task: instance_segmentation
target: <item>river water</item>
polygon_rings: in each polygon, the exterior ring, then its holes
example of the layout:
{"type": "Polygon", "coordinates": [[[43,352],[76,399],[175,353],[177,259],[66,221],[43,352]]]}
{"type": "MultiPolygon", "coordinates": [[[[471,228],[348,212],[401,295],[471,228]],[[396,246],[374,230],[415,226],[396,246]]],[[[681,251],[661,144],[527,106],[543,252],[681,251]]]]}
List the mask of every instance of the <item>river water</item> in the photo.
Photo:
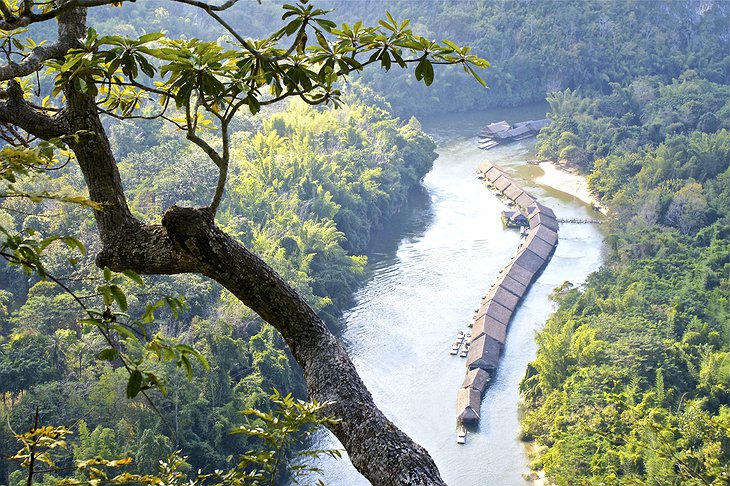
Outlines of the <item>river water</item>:
{"type": "MultiPolygon", "coordinates": [[[[485,123],[505,119],[512,122],[545,116],[546,106],[541,105],[519,109],[452,115],[422,121],[424,128],[437,142],[439,156],[419,191],[414,192],[409,209],[376,235],[368,256],[367,281],[356,294],[356,305],[343,315],[344,329],[341,337],[364,382],[385,414],[431,454],[448,485],[526,485],[522,475],[529,472],[527,454],[518,437],[518,383],[537,349],[533,337],[551,311],[550,291],[567,280],[578,285],[602,263],[602,237],[599,226],[588,224],[561,224],[558,247],[549,265],[528,293],[513,318],[498,373],[483,399],[478,430],[468,434],[466,446],[455,444],[455,395],[465,375],[465,359],[448,354],[457,331],[466,329],[472,313],[494,278],[516,250],[519,238],[515,230],[504,230],[499,217],[504,205],[481,184],[474,175],[477,164],[487,158],[506,168],[526,189],[562,217],[596,217],[590,207],[572,197],[533,182],[542,172],[539,167],[525,164],[534,154],[534,140],[526,140],[485,152],[476,148],[476,134],[485,123]]],[[[319,459],[316,465],[325,471],[321,478],[332,486],[354,486],[370,484],[344,459],[319,459]]],[[[328,448],[342,447],[326,430],[318,438],[315,447],[328,448]]]]}

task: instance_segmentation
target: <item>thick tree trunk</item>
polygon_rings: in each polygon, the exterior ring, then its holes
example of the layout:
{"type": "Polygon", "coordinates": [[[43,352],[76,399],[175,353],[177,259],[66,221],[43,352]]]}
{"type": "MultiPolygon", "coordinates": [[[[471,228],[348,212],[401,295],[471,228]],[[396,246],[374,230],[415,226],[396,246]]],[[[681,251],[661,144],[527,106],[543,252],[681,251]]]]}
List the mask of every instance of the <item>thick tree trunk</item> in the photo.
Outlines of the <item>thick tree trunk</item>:
{"type": "MultiPolygon", "coordinates": [[[[375,485],[443,485],[438,470],[428,453],[388,420],[376,406],[342,346],[302,297],[263,261],[217,227],[209,210],[173,207],[165,214],[162,226],[144,225],[133,217],[128,207],[115,160],[92,97],[69,88],[65,90],[67,106],[60,116],[43,120],[54,137],[59,129],[70,135],[83,132],[79,140],[70,142],[88,187],[90,200],[103,204],[103,210],[94,212],[103,249],[97,256],[97,264],[118,271],[130,269],[143,274],[201,273],[220,283],[280,332],[303,369],[311,399],[332,403],[327,413],[340,421],[330,428],[344,445],[355,467],[375,485]]],[[[72,48],[85,33],[85,10],[68,10],[59,17],[59,43],[72,48]]],[[[8,102],[0,103],[0,122],[11,116],[8,102]]]]}
{"type": "Polygon", "coordinates": [[[129,227],[126,232],[115,232],[114,238],[104,238],[107,243],[97,258],[97,264],[116,270],[131,269],[139,273],[148,274],[191,272],[200,273],[219,282],[280,332],[303,370],[310,398],[322,402],[333,402],[326,412],[340,421],[330,429],[343,444],[356,468],[375,485],[443,485],[438,470],[428,453],[388,420],[377,407],[341,344],[327,329],[323,322],[297,292],[263,261],[217,227],[207,209],[172,207],[165,214],[162,227],[152,226],[129,227]]]}
{"type": "Polygon", "coordinates": [[[353,463],[363,475],[376,485],[396,485],[443,484],[433,461],[425,450],[414,442],[387,419],[376,406],[341,344],[327,329],[323,322],[297,292],[263,261],[217,227],[207,209],[171,207],[164,215],[163,224],[170,236],[201,264],[200,272],[220,283],[273,326],[281,333],[304,372],[310,397],[321,402],[333,402],[327,412],[341,421],[331,429],[345,447],[353,463]]]}

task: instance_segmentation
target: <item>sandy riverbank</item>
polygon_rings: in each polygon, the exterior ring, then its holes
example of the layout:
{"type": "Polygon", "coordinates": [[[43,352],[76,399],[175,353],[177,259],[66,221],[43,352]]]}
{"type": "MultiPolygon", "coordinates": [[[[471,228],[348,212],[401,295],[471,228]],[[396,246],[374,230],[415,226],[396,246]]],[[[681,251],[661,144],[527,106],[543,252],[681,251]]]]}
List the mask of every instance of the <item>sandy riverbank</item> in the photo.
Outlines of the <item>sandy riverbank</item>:
{"type": "Polygon", "coordinates": [[[605,209],[601,207],[600,203],[589,191],[586,177],[564,166],[551,161],[541,161],[539,166],[545,174],[533,180],[539,184],[547,186],[572,196],[579,200],[598,208],[601,212],[605,214],[605,209]]]}

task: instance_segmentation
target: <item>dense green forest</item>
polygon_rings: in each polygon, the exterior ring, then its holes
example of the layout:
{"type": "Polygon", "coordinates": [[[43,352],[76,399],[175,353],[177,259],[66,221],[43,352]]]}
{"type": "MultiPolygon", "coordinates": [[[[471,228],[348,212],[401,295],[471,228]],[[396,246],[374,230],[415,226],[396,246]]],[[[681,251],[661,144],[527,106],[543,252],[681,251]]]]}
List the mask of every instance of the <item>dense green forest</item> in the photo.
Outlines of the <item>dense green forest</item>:
{"type": "Polygon", "coordinates": [[[580,288],[567,284],[554,291],[558,309],[538,336],[539,350],[520,387],[527,405],[523,436],[545,447],[538,463],[557,484],[725,484],[730,478],[730,228],[730,89],[726,84],[715,84],[690,69],[667,84],[655,78],[638,78],[625,86],[614,85],[611,95],[591,98],[568,90],[550,95],[552,125],[539,135],[539,155],[562,160],[589,173],[589,186],[609,208],[606,264],[580,288]]]}
{"type": "MultiPolygon", "coordinates": [[[[730,479],[730,167],[730,3],[722,1],[456,1],[322,2],[334,20],[376,22],[386,10],[426,37],[466,43],[492,63],[484,75],[487,92],[452,67],[436,71],[434,85],[426,89],[412,71],[366,71],[344,89],[345,108],[330,111],[298,101],[265,109],[257,116],[237,115],[231,125],[232,157],[226,194],[217,213],[218,225],[272,265],[334,329],[361,279],[371,233],[407,203],[407,194],[431,168],[435,147],[412,115],[523,104],[549,98],[552,123],[538,139],[539,156],[572,164],[588,176],[591,189],[609,208],[606,264],[581,288],[567,284],[554,292],[558,310],[537,337],[540,348],[520,387],[527,406],[523,437],[536,440],[544,452],[536,462],[557,484],[646,484],[720,484],[730,479]]],[[[155,411],[143,398],[127,399],[128,371],[97,357],[108,345],[92,326],[77,323],[84,313],[70,292],[15,265],[0,265],[0,453],[7,456],[19,448],[12,432],[32,429],[36,407],[44,424],[63,424],[75,430],[58,463],[61,467],[98,456],[135,458],[127,471],[149,473],[174,450],[182,449],[194,470],[230,466],[232,457],[258,444],[248,436],[229,434],[242,419],[238,411],[251,407],[269,409],[272,389],[305,397],[301,373],[278,333],[217,284],[197,275],[145,277],[144,287],[127,278],[123,286],[132,319],[142,318],[148,305],[157,309],[150,330],[164,339],[196,348],[211,368],[193,362],[195,379],[189,381],[174,362],[147,364],[166,384],[168,395],[154,394],[155,411]]],[[[217,177],[213,165],[168,122],[106,119],[106,125],[132,211],[143,222],[155,224],[170,205],[204,206],[217,177]]],[[[56,241],[45,253],[44,268],[89,305],[97,305],[106,276],[93,263],[100,246],[88,208],[51,199],[4,198],[0,212],[0,224],[9,234],[75,236],[87,246],[85,255],[56,241]]],[[[170,35],[231,43],[201,10],[160,0],[124,4],[112,12],[96,8],[89,14],[98,32],[136,37],[163,29],[170,35]]],[[[268,34],[281,19],[281,2],[265,2],[230,11],[229,21],[252,38],[268,34]]],[[[13,184],[14,189],[77,196],[84,188],[83,175],[70,164],[61,171],[50,171],[13,184]]],[[[8,461],[0,461],[0,483],[25,482],[24,473],[8,461]]],[[[32,27],[37,38],[52,38],[54,25],[32,27]]],[[[56,484],[58,476],[36,476],[36,484],[56,484]]]]}
{"type": "MultiPolygon", "coordinates": [[[[594,94],[611,94],[611,83],[626,85],[641,77],[656,76],[658,81],[669,83],[688,69],[696,71],[701,78],[714,83],[726,83],[730,73],[729,32],[730,4],[721,0],[685,1],[599,1],[563,0],[559,2],[548,0],[501,1],[465,0],[456,2],[440,0],[367,0],[345,1],[324,0],[315,4],[333,10],[331,17],[339,22],[361,19],[366,23],[376,23],[387,9],[398,19],[411,19],[411,28],[427,38],[452,40],[472,47],[472,52],[489,60],[492,67],[483,75],[489,87],[486,92],[476,83],[459,73],[461,67],[454,66],[436,71],[434,85],[426,87],[416,79],[413,72],[397,70],[389,72],[370,70],[358,76],[385,96],[397,114],[406,117],[431,113],[511,106],[542,101],[548,93],[568,89],[594,94]]],[[[211,40],[210,20],[202,12],[179,5],[174,10],[164,1],[156,0],[123,7],[117,16],[100,18],[99,28],[132,36],[163,28],[172,34],[211,40]]],[[[280,15],[279,2],[265,1],[253,11],[241,9],[230,12],[230,23],[245,29],[253,37],[264,34],[280,15]]]]}
{"type": "MultiPolygon", "coordinates": [[[[187,305],[177,318],[169,311],[160,310],[152,331],[200,350],[211,367],[207,374],[198,365],[192,382],[172,363],[155,365],[155,372],[166,382],[168,397],[154,396],[159,415],[142,399],[126,399],[127,370],[95,358],[107,345],[93,326],[77,324],[83,313],[70,294],[52,282],[27,277],[19,267],[2,266],[2,310],[0,342],[0,384],[3,399],[2,422],[20,431],[31,429],[35,408],[39,406],[43,423],[66,424],[78,429],[60,465],[99,456],[107,458],[134,457],[134,472],[149,473],[174,450],[183,449],[193,468],[209,471],[230,464],[229,456],[244,452],[257,443],[246,436],[229,434],[242,421],[239,411],[252,407],[267,410],[272,389],[305,397],[299,372],[278,334],[251,311],[235,303],[229,293],[199,276],[149,277],[142,288],[130,281],[127,290],[130,310],[141,314],[146,306],[168,296],[183,296],[187,305]]],[[[337,111],[316,109],[300,102],[262,116],[241,116],[233,133],[235,156],[226,200],[219,217],[222,225],[261,255],[335,326],[338,314],[350,301],[352,291],[359,281],[366,258],[359,255],[367,245],[372,230],[405,205],[408,192],[432,166],[434,146],[415,120],[404,123],[384,110],[385,101],[364,87],[347,94],[347,107],[337,111]]],[[[161,123],[142,131],[136,121],[112,122],[110,131],[133,209],[143,220],[174,203],[201,205],[208,196],[205,181],[213,176],[199,151],[161,123]],[[179,174],[194,174],[198,177],[180,178],[179,174]]],[[[60,246],[51,252],[44,268],[92,305],[98,298],[96,289],[103,278],[93,264],[95,237],[87,210],[51,200],[39,205],[29,200],[6,199],[2,208],[3,228],[33,230],[41,234],[74,234],[88,246],[87,257],[72,266],[60,246]]],[[[57,193],[77,193],[82,182],[76,170],[42,176],[31,183],[57,193]]],[[[0,482],[26,480],[20,471],[13,477],[7,461],[1,461],[0,482]]],[[[6,452],[17,446],[5,425],[0,436],[0,450],[6,452]]],[[[44,483],[53,484],[56,479],[47,476],[44,483]]]]}
{"type": "Polygon", "coordinates": [[[449,38],[473,47],[475,53],[490,60],[491,67],[485,75],[489,88],[487,93],[453,73],[461,68],[451,67],[438,73],[433,88],[424,88],[408,72],[396,77],[379,72],[366,72],[362,76],[385,94],[398,113],[426,113],[518,105],[543,100],[547,93],[569,89],[594,94],[611,94],[611,82],[625,85],[642,76],[654,76],[667,84],[688,69],[694,69],[702,79],[725,84],[730,76],[730,53],[727,48],[730,37],[727,27],[730,17],[730,3],[722,1],[633,1],[568,0],[554,1],[536,0],[514,1],[386,1],[350,1],[347,8],[369,20],[385,7],[398,16],[411,19],[415,28],[435,38],[449,38]]]}

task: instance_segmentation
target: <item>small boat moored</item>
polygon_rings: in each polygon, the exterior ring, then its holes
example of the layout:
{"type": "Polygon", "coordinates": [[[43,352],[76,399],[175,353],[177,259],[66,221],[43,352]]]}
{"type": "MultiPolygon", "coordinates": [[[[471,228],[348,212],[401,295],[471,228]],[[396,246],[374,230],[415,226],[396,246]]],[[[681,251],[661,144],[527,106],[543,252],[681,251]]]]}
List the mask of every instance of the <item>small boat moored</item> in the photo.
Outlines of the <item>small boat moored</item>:
{"type": "Polygon", "coordinates": [[[452,346],[450,353],[452,355],[457,355],[461,346],[464,341],[464,336],[465,336],[463,331],[459,331],[457,334],[456,339],[452,346]]]}
{"type": "Polygon", "coordinates": [[[466,439],[467,433],[466,429],[463,425],[459,424],[457,427],[457,444],[464,444],[466,443],[466,439]]]}

